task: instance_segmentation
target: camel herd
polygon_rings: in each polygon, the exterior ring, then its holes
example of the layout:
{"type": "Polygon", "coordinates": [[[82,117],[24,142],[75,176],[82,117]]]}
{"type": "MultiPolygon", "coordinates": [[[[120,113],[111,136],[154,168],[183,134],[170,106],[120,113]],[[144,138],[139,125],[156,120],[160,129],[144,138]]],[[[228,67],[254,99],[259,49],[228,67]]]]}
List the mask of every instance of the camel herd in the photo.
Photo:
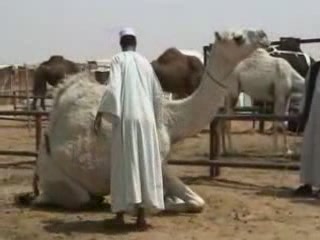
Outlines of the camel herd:
{"type": "MultiPolygon", "coordinates": [[[[292,38],[283,39],[279,46],[270,48],[270,42],[265,32],[261,30],[246,30],[218,32],[217,31],[205,67],[200,58],[185,54],[175,48],[169,48],[155,60],[151,62],[154,69],[164,90],[175,94],[175,100],[165,100],[164,109],[164,124],[158,131],[160,140],[163,163],[163,173],[165,193],[166,210],[177,212],[198,212],[202,210],[205,204],[203,199],[168,170],[166,162],[172,144],[182,140],[199,132],[210,123],[222,106],[227,107],[228,111],[232,111],[240,92],[245,92],[255,101],[270,102],[274,104],[274,111],[279,114],[283,114],[290,110],[289,106],[291,94],[301,98],[304,89],[304,78],[311,61],[294,43],[292,38]]],[[[101,134],[97,138],[92,131],[92,126],[99,102],[105,89],[105,85],[98,82],[90,72],[82,70],[80,65],[55,55],[35,69],[34,94],[38,96],[44,96],[46,91],[46,82],[56,87],[53,108],[51,112],[49,124],[41,144],[36,169],[36,174],[39,178],[40,194],[31,201],[33,205],[53,204],[67,208],[79,208],[100,202],[109,192],[109,171],[110,167],[109,154],[111,138],[111,125],[108,121],[103,123],[101,134]],[[47,151],[49,145],[51,150],[47,151]]],[[[36,100],[32,107],[36,108],[36,100]]]]}
{"type": "MultiPolygon", "coordinates": [[[[154,69],[165,92],[173,93],[178,98],[182,98],[191,94],[199,85],[204,67],[202,61],[198,57],[184,54],[175,48],[169,48],[157,59],[151,62],[154,69]]],[[[47,88],[47,83],[55,87],[64,79],[66,75],[71,75],[79,72],[85,68],[82,64],[73,62],[64,58],[61,56],[51,56],[49,60],[41,63],[35,72],[34,77],[33,94],[41,99],[41,108],[45,111],[45,99],[47,88]]],[[[96,80],[101,83],[105,82],[100,76],[106,76],[101,72],[96,71],[95,73],[96,80]]],[[[32,109],[37,109],[37,98],[35,98],[33,102],[32,109]]]]}
{"type": "MultiPolygon", "coordinates": [[[[297,103],[301,99],[304,83],[309,67],[314,61],[311,57],[302,52],[298,38],[281,38],[280,44],[272,47],[269,42],[262,46],[246,60],[240,64],[231,77],[238,78],[234,87],[230,89],[225,105],[230,114],[238,101],[239,94],[242,92],[250,96],[256,106],[267,103],[272,103],[274,107],[274,113],[281,115],[289,111],[297,112],[297,103]],[[289,100],[290,96],[292,104],[289,109],[289,100]]],[[[185,51],[181,51],[176,48],[169,48],[162,53],[157,59],[151,62],[157,76],[164,91],[173,94],[177,100],[189,96],[198,88],[204,69],[203,60],[185,51]]],[[[68,75],[77,73],[85,68],[83,64],[73,62],[60,56],[51,56],[50,59],[40,64],[34,74],[34,80],[33,91],[34,95],[41,98],[41,107],[45,110],[44,99],[47,89],[47,83],[55,87],[68,75]]],[[[105,83],[108,75],[102,72],[96,71],[95,76],[98,82],[105,83]]],[[[37,98],[33,102],[32,108],[36,109],[37,98]]],[[[292,131],[296,131],[295,127],[293,127],[292,131]]]]}

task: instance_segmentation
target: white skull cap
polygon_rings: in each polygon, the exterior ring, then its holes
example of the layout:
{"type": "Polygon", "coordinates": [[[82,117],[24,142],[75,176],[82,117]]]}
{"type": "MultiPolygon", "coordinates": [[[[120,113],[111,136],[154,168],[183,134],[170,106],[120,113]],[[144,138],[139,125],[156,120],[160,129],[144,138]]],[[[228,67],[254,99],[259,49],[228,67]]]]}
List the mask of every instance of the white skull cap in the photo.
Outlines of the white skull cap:
{"type": "Polygon", "coordinates": [[[120,34],[120,38],[124,36],[136,36],[134,29],[127,27],[128,28],[124,28],[120,31],[119,36],[120,34]]]}

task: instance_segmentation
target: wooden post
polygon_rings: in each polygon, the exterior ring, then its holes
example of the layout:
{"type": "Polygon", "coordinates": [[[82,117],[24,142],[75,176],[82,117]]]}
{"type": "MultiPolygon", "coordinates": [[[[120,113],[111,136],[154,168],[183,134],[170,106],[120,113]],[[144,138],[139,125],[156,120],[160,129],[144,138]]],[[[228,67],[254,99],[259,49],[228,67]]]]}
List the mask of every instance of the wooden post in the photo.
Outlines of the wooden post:
{"type": "MultiPolygon", "coordinates": [[[[217,118],[210,123],[210,135],[209,133],[210,138],[209,140],[210,144],[210,148],[209,153],[210,157],[210,161],[213,161],[217,159],[219,154],[220,146],[220,137],[218,132],[217,129],[219,122],[219,121],[217,118]]],[[[209,173],[211,178],[212,177],[216,177],[220,174],[220,170],[219,167],[215,166],[210,166],[209,173]]],[[[205,66],[206,66],[208,61],[207,56],[208,58],[208,53],[210,50],[212,46],[210,45],[203,47],[204,65],[205,66]]]]}
{"type": "MultiPolygon", "coordinates": [[[[210,161],[214,161],[218,159],[220,148],[220,139],[218,129],[219,120],[217,119],[216,119],[212,121],[210,125],[210,161]]],[[[210,166],[210,177],[216,177],[220,175],[220,168],[217,166],[210,166]]]]}
{"type": "MultiPolygon", "coordinates": [[[[260,120],[259,123],[259,133],[263,133],[265,128],[265,122],[264,120],[260,120]]],[[[266,113],[267,108],[267,104],[268,103],[264,102],[262,108],[261,106],[259,111],[260,115],[262,113],[266,113]]]]}
{"type": "Polygon", "coordinates": [[[13,106],[15,112],[17,109],[17,104],[16,91],[13,91],[13,106]]]}
{"type": "Polygon", "coordinates": [[[10,87],[9,94],[12,94],[14,92],[13,87],[13,83],[15,76],[14,67],[13,65],[11,70],[9,82],[10,86],[9,89],[10,87]]]}
{"type": "MultiPolygon", "coordinates": [[[[24,78],[25,82],[26,89],[27,103],[27,111],[30,111],[30,107],[29,92],[29,82],[28,69],[26,64],[24,64],[25,76],[25,80],[24,78]]],[[[28,129],[30,133],[31,125],[31,116],[28,116],[28,129]]]]}
{"type": "Polygon", "coordinates": [[[36,149],[38,152],[40,145],[41,138],[42,132],[42,116],[40,114],[36,114],[35,117],[35,122],[36,138],[36,149]]]}

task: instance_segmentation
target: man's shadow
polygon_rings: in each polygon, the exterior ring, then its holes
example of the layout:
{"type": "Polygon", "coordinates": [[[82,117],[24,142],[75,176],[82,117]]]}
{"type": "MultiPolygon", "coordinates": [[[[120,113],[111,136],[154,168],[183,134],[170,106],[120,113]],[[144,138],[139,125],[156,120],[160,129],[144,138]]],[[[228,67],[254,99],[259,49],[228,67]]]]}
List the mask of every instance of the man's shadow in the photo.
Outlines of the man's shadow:
{"type": "MultiPolygon", "coordinates": [[[[54,233],[67,235],[71,235],[72,233],[93,234],[104,234],[117,235],[126,234],[130,232],[135,232],[139,231],[135,223],[127,223],[119,225],[113,218],[104,220],[85,220],[65,221],[58,218],[56,219],[52,218],[49,220],[45,220],[41,222],[44,224],[44,230],[50,233],[54,233]]],[[[34,211],[43,211],[55,213],[77,214],[82,213],[105,213],[108,218],[111,212],[111,206],[108,202],[104,201],[91,204],[84,206],[80,209],[74,210],[67,209],[54,205],[49,205],[49,204],[34,206],[30,205],[30,201],[35,197],[32,193],[22,193],[15,196],[14,205],[19,208],[25,208],[30,209],[34,211]]],[[[163,216],[160,212],[157,216],[163,216]]]]}
{"type": "Polygon", "coordinates": [[[73,233],[92,234],[103,234],[118,235],[127,234],[136,231],[136,225],[132,223],[127,223],[121,226],[115,223],[114,219],[108,219],[106,220],[93,220],[77,221],[67,222],[59,220],[55,220],[43,221],[44,227],[45,230],[50,233],[69,235],[73,233]]]}

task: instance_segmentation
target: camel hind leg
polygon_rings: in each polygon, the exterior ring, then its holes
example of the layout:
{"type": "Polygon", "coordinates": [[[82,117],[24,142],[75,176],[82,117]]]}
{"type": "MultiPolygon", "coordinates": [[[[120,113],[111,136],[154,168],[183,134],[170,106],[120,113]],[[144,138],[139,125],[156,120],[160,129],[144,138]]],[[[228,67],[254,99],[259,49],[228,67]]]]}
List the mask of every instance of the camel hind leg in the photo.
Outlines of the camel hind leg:
{"type": "Polygon", "coordinates": [[[69,180],[64,179],[59,181],[45,183],[43,186],[43,192],[32,201],[32,205],[40,207],[49,206],[56,206],[68,209],[80,209],[84,206],[90,203],[91,198],[88,192],[78,185],[74,183],[69,180]]]}
{"type": "Polygon", "coordinates": [[[39,153],[43,157],[38,159],[37,167],[35,173],[38,178],[36,181],[37,185],[39,184],[40,194],[30,203],[34,206],[38,206],[42,207],[47,206],[55,206],[62,207],[68,209],[78,209],[85,205],[89,203],[91,199],[89,194],[87,190],[80,185],[65,174],[59,167],[55,165],[51,158],[46,157],[45,143],[43,141],[39,153]],[[40,159],[43,160],[39,162],[40,159]]]}
{"type": "Polygon", "coordinates": [[[234,152],[233,144],[231,134],[231,121],[222,121],[219,128],[221,137],[221,145],[222,149],[221,149],[223,154],[227,154],[229,152],[234,152]]]}

